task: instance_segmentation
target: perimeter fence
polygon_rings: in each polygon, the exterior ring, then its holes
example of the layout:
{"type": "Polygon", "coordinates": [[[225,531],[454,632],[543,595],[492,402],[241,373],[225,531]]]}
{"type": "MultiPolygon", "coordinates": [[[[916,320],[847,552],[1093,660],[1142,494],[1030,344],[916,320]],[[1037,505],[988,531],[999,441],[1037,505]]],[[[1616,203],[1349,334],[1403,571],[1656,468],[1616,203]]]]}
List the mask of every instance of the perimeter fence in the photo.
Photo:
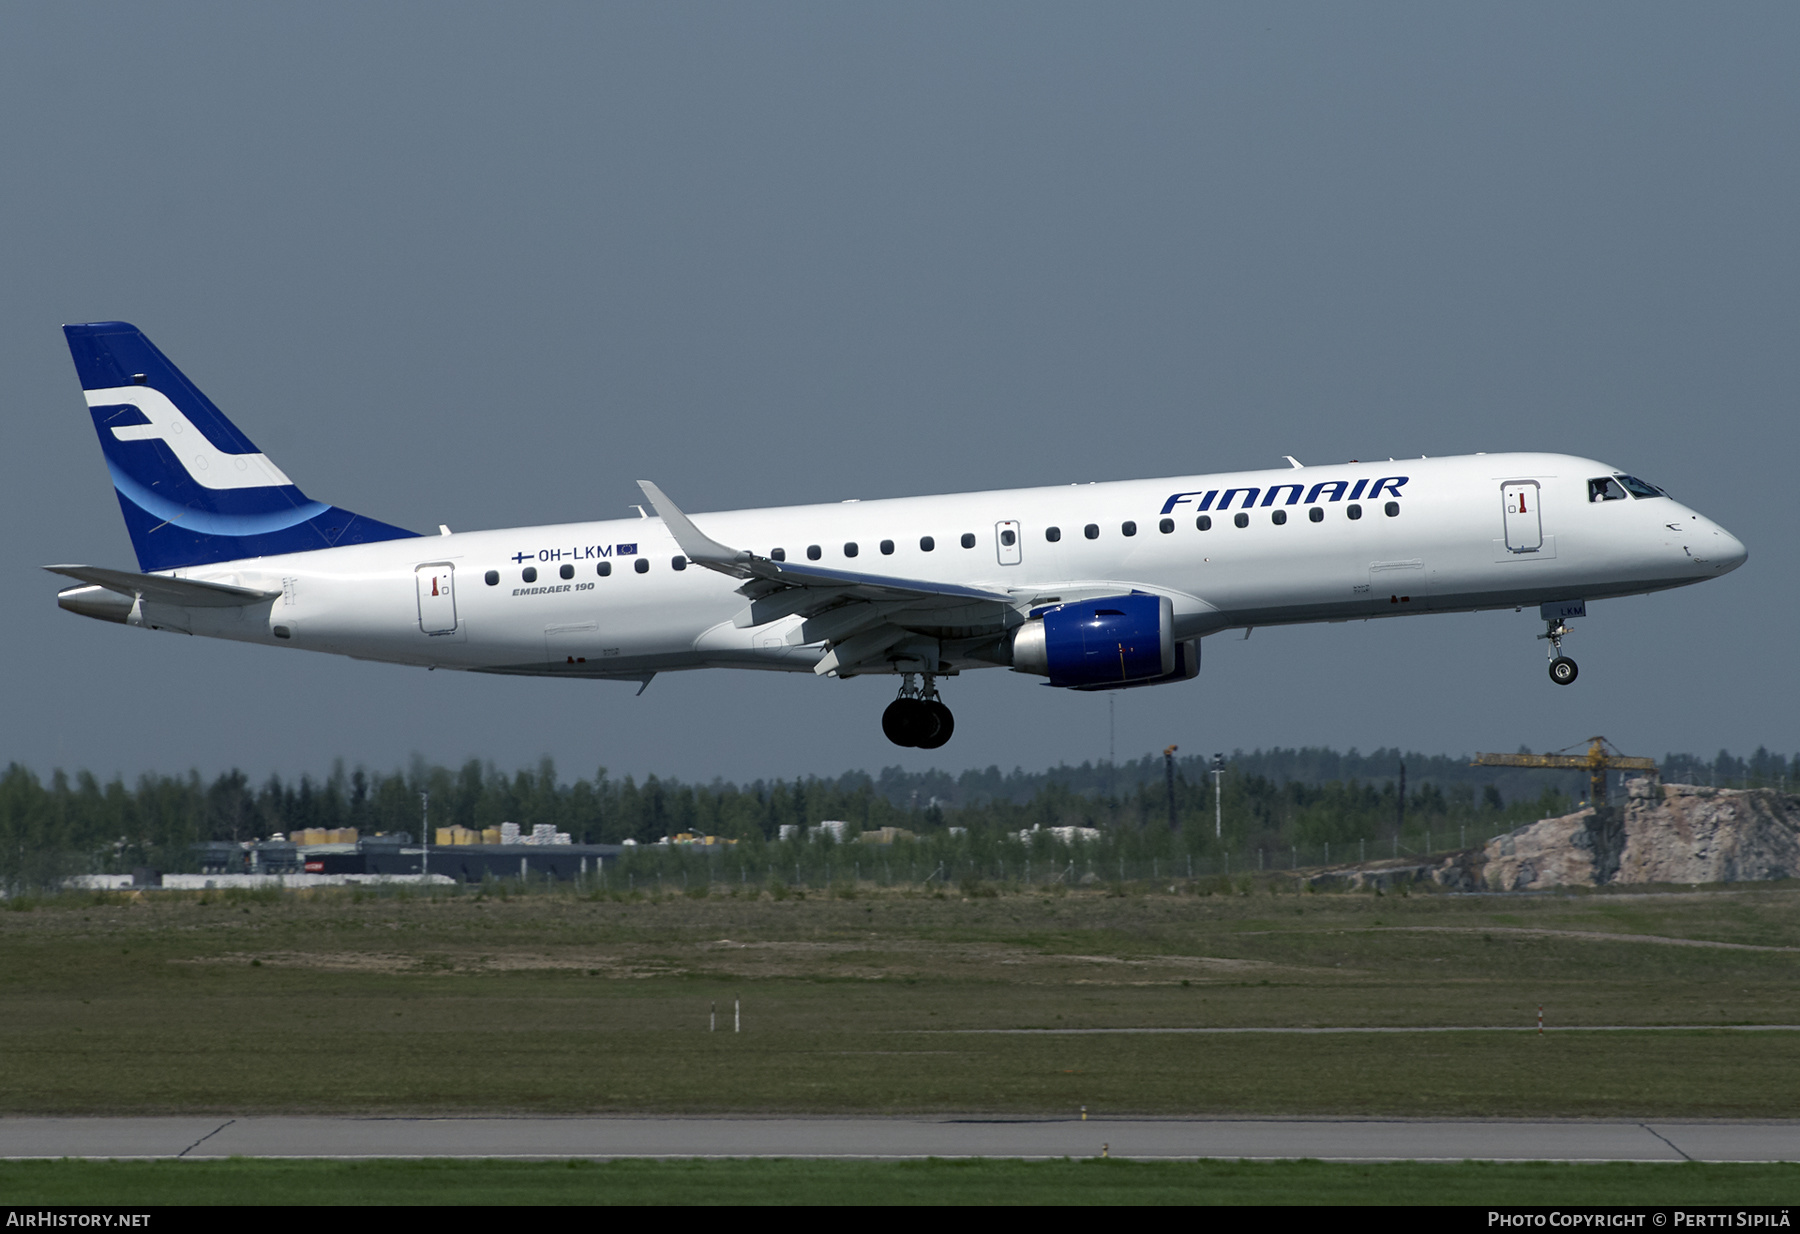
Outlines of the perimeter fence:
{"type": "Polygon", "coordinates": [[[1486,845],[1489,835],[1472,836],[1467,827],[1333,845],[1262,847],[1237,852],[1212,845],[1184,845],[1181,837],[1167,833],[1065,840],[1042,833],[1027,837],[935,836],[874,845],[830,838],[712,846],[638,846],[598,865],[581,880],[592,889],[606,892],[689,893],[735,888],[824,890],[860,887],[933,889],[980,883],[1043,887],[1213,879],[1369,864],[1421,864],[1441,861],[1471,847],[1486,845]]]}

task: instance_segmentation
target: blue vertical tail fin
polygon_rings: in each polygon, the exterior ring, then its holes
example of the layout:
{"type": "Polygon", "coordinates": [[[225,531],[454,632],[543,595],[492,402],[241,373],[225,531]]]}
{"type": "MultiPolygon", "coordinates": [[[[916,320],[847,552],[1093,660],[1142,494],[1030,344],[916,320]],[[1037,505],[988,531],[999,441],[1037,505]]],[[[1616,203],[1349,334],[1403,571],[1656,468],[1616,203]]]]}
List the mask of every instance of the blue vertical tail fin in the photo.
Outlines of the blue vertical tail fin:
{"type": "Polygon", "coordinates": [[[208,563],[412,537],[415,533],[309,499],[134,326],[117,321],[63,327],[141,569],[148,573],[208,563]]]}

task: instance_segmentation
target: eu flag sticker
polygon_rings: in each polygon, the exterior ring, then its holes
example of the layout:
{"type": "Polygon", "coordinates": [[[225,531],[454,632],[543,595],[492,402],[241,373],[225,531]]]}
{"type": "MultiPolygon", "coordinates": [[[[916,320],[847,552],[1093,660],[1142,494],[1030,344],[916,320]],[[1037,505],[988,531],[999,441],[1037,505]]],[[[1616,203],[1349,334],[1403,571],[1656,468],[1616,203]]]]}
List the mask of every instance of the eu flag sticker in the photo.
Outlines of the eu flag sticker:
{"type": "Polygon", "coordinates": [[[636,555],[638,551],[638,547],[636,543],[622,543],[615,546],[615,556],[622,556],[636,555]]]}

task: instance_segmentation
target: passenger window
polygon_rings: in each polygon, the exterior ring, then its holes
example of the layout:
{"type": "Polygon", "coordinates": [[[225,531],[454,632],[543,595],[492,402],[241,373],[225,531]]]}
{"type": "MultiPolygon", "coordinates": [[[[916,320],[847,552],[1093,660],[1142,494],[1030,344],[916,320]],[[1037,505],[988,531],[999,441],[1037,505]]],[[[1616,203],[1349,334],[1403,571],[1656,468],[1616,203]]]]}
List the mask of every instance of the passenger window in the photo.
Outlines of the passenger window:
{"type": "Polygon", "coordinates": [[[772,561],[781,562],[785,562],[786,558],[785,549],[781,547],[776,547],[771,549],[770,556],[772,561]]]}
{"type": "Polygon", "coordinates": [[[965,549],[971,549],[975,547],[976,541],[975,535],[971,533],[964,533],[960,538],[961,547],[965,549]]]}
{"type": "Polygon", "coordinates": [[[1121,526],[1121,531],[1124,536],[1129,537],[1135,536],[1137,531],[1137,524],[1133,521],[1126,521],[1121,526]]]}
{"type": "Polygon", "coordinates": [[[856,542],[846,542],[844,545],[844,555],[848,558],[853,558],[857,556],[859,551],[858,546],[856,542]]]}
{"type": "Polygon", "coordinates": [[[1000,535],[1000,539],[1002,546],[1011,547],[1017,542],[1017,536],[1015,531],[1009,528],[1001,531],[1000,535]]]}
{"type": "Polygon", "coordinates": [[[1384,505],[1384,513],[1389,517],[1397,517],[1400,511],[1400,507],[1397,502],[1389,501],[1384,505]]]}
{"type": "Polygon", "coordinates": [[[1615,478],[1607,477],[1588,480],[1589,501],[1594,503],[1606,501],[1623,500],[1627,498],[1627,493],[1615,478]]]}
{"type": "Polygon", "coordinates": [[[882,540],[880,543],[880,552],[884,555],[893,555],[895,551],[895,543],[891,540],[882,540]]]}
{"type": "Polygon", "coordinates": [[[822,555],[822,551],[820,545],[810,545],[806,551],[806,555],[809,560],[818,561],[822,555]]]}
{"type": "Polygon", "coordinates": [[[496,586],[499,582],[499,572],[495,570],[490,570],[485,573],[484,579],[485,583],[490,586],[496,586]]]}
{"type": "Polygon", "coordinates": [[[1173,532],[1174,528],[1174,520],[1167,518],[1163,518],[1159,523],[1159,531],[1164,534],[1169,534],[1173,532]]]}
{"type": "Polygon", "coordinates": [[[1324,513],[1321,507],[1314,506],[1310,509],[1308,514],[1309,520],[1315,523],[1322,522],[1324,518],[1324,513]]]}
{"type": "Polygon", "coordinates": [[[538,573],[535,567],[527,567],[522,570],[521,576],[523,581],[529,584],[537,581],[538,573]]]}
{"type": "Polygon", "coordinates": [[[1052,526],[1045,529],[1045,537],[1048,542],[1055,543],[1060,541],[1061,535],[1060,527],[1052,526]]]}
{"type": "Polygon", "coordinates": [[[1234,516],[1234,525],[1240,528],[1246,528],[1249,524],[1249,517],[1247,513],[1240,512],[1234,516]]]}
{"type": "Polygon", "coordinates": [[[926,552],[930,552],[934,550],[935,546],[935,541],[933,536],[923,536],[920,540],[920,550],[926,552]]]}
{"type": "Polygon", "coordinates": [[[1271,518],[1274,525],[1284,525],[1287,520],[1287,514],[1285,510],[1277,509],[1272,512],[1271,518]]]}
{"type": "Polygon", "coordinates": [[[574,566],[569,564],[563,564],[559,570],[559,574],[562,579],[567,580],[574,578],[574,566]]]}
{"type": "Polygon", "coordinates": [[[638,558],[634,564],[634,570],[640,574],[649,572],[650,567],[649,562],[647,558],[638,558]]]}
{"type": "Polygon", "coordinates": [[[1094,540],[1098,538],[1099,534],[1099,529],[1097,525],[1093,524],[1089,524],[1084,527],[1084,537],[1090,540],[1094,540]]]}
{"type": "Polygon", "coordinates": [[[1352,503],[1346,509],[1346,515],[1351,520],[1359,520],[1362,516],[1362,507],[1358,504],[1352,503]]]}
{"type": "Polygon", "coordinates": [[[612,569],[612,563],[609,561],[600,561],[597,566],[597,573],[599,577],[605,577],[610,576],[612,569]]]}
{"type": "Polygon", "coordinates": [[[1212,518],[1208,515],[1200,515],[1196,521],[1196,526],[1199,531],[1209,531],[1212,526],[1212,518]]]}
{"type": "Polygon", "coordinates": [[[683,571],[687,568],[688,561],[685,557],[677,555],[671,559],[671,568],[676,571],[683,571]]]}

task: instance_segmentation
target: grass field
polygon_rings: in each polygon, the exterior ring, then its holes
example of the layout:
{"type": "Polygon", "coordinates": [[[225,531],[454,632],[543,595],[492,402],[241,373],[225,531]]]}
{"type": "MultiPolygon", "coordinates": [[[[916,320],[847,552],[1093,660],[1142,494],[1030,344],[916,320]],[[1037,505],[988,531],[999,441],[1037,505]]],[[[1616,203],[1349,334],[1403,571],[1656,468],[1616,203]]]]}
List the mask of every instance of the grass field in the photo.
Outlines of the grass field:
{"type": "Polygon", "coordinates": [[[669,1204],[880,1204],[989,1205],[1155,1204],[1716,1205],[1746,1206],[1787,1204],[1800,1186],[1800,1165],[1468,1163],[1460,1165],[1387,1163],[1354,1165],[1316,1162],[1138,1162],[1091,1160],[1035,1162],[1010,1161],[826,1162],[816,1161],[418,1162],[232,1161],[226,1162],[0,1163],[0,1190],[9,1205],[400,1204],[669,1204]]]}
{"type": "Polygon", "coordinates": [[[1553,1031],[1571,1026],[1800,1024],[1800,889],[1790,886],[1533,897],[1315,895],[1165,885],[1057,894],[982,886],[935,896],[843,888],[836,894],[583,899],[568,891],[387,894],[362,892],[73,895],[11,902],[0,923],[0,1113],[636,1111],[1004,1111],[1464,1116],[1795,1117],[1800,1033],[1671,1032],[1352,1035],[1011,1035],[966,1030],[1172,1026],[1531,1026],[1541,1003],[1553,1031]],[[744,1032],[729,1031],[741,997],[744,1032]]]}

